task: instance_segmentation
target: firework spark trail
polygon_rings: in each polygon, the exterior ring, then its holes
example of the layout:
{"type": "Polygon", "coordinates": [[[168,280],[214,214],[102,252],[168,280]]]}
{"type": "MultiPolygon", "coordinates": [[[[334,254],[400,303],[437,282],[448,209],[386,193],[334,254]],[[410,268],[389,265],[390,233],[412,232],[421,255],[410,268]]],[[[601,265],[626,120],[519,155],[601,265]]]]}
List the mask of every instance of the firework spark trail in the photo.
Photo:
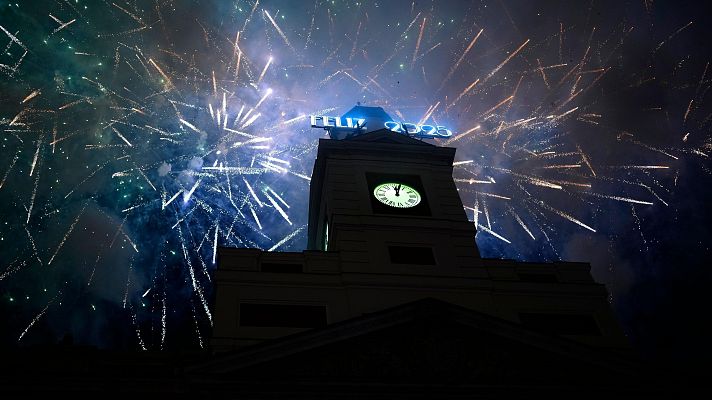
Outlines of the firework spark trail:
{"type": "Polygon", "coordinates": [[[184,190],[185,189],[182,189],[177,192],[167,201],[165,201],[166,193],[167,192],[163,192],[162,210],[164,209],[180,195],[184,190]]]}
{"type": "Polygon", "coordinates": [[[427,121],[431,116],[440,104],[439,100],[435,105],[431,106],[426,112],[425,114],[418,123],[418,125],[421,125],[427,121]]]}
{"type": "Polygon", "coordinates": [[[202,350],[204,346],[202,335],[200,331],[200,325],[197,318],[197,313],[194,306],[191,300],[191,306],[193,321],[194,323],[195,333],[198,340],[198,344],[202,350]]]}
{"type": "Polygon", "coordinates": [[[137,337],[138,343],[142,351],[147,351],[147,349],[143,340],[141,333],[139,324],[137,320],[137,316],[135,311],[134,313],[133,307],[130,307],[130,311],[132,322],[134,326],[136,335],[137,337]]]}
{"type": "Polygon", "coordinates": [[[113,246],[117,238],[119,233],[122,232],[122,229],[128,217],[128,215],[125,215],[123,219],[121,223],[122,224],[119,224],[112,238],[112,240],[109,246],[110,249],[114,247],[113,246]]]}
{"type": "Polygon", "coordinates": [[[472,40],[463,53],[453,66],[451,68],[448,74],[442,82],[440,86],[437,91],[439,92],[451,78],[455,71],[457,69],[468,53],[477,41],[484,29],[481,29],[477,34],[472,40]]]}
{"type": "Polygon", "coordinates": [[[92,270],[89,277],[87,281],[87,286],[91,286],[99,260],[100,260],[103,254],[104,248],[104,244],[102,244],[98,252],[93,265],[92,270]]]}
{"type": "Polygon", "coordinates": [[[522,44],[511,54],[503,61],[483,79],[483,84],[489,80],[492,77],[504,66],[515,56],[529,43],[530,39],[528,39],[522,44]]]}
{"type": "Polygon", "coordinates": [[[662,46],[680,33],[694,23],[691,21],[688,23],[680,28],[672,34],[666,39],[660,42],[653,52],[653,54],[657,53],[657,52],[662,46]]]}
{"type": "Polygon", "coordinates": [[[647,149],[652,151],[660,153],[675,160],[679,160],[679,157],[673,155],[665,151],[652,146],[646,144],[636,140],[630,139],[626,139],[629,141],[639,146],[647,149]]]}
{"type": "Polygon", "coordinates": [[[26,220],[26,224],[29,224],[30,219],[34,205],[35,200],[37,192],[40,175],[39,170],[38,173],[35,179],[35,183],[33,189],[30,200],[30,204],[28,208],[27,218],[26,220]]]}
{"type": "Polygon", "coordinates": [[[1,30],[10,38],[12,42],[14,42],[27,51],[28,50],[26,46],[16,37],[11,33],[5,29],[1,24],[0,26],[0,30],[1,30]]]}
{"type": "Polygon", "coordinates": [[[70,226],[68,230],[63,237],[49,261],[47,265],[50,265],[70,235],[74,229],[80,218],[83,214],[88,204],[88,200],[83,206],[79,213],[70,226]]]}
{"type": "Polygon", "coordinates": [[[235,42],[235,50],[237,53],[235,64],[235,67],[234,80],[237,81],[239,80],[240,65],[242,60],[242,51],[239,47],[239,43],[238,45],[239,40],[240,32],[238,31],[235,42]]]}
{"type": "Polygon", "coordinates": [[[476,227],[477,226],[479,225],[479,212],[480,214],[479,207],[479,200],[478,196],[475,196],[474,212],[473,219],[476,227]]]}
{"type": "Polygon", "coordinates": [[[442,144],[445,146],[449,145],[451,143],[461,139],[473,133],[481,128],[479,124],[469,129],[465,132],[461,134],[454,136],[446,141],[442,144]]]}
{"type": "Polygon", "coordinates": [[[478,77],[475,81],[474,81],[468,86],[457,96],[455,100],[446,107],[446,111],[453,106],[464,96],[468,93],[477,85],[480,80],[478,77]]]}
{"type": "Polygon", "coordinates": [[[32,92],[22,100],[21,104],[23,104],[27,102],[37,96],[41,94],[41,91],[38,89],[32,92]]]}
{"type": "Polygon", "coordinates": [[[214,264],[216,263],[217,251],[218,240],[219,226],[217,222],[216,221],[215,227],[215,231],[213,248],[213,252],[212,263],[214,264]]]}
{"type": "Polygon", "coordinates": [[[33,176],[33,172],[37,163],[38,158],[42,144],[42,139],[38,140],[37,149],[33,158],[33,159],[29,176],[33,176]]]}
{"type": "Polygon", "coordinates": [[[486,227],[481,225],[477,225],[477,229],[485,232],[490,234],[495,237],[507,243],[507,244],[511,244],[511,241],[500,235],[490,229],[486,227]]]}
{"type": "Polygon", "coordinates": [[[273,90],[270,88],[266,90],[264,95],[262,96],[258,102],[253,108],[252,110],[257,110],[261,104],[265,101],[270,94],[272,94],[273,90]]]}
{"type": "Polygon", "coordinates": [[[649,205],[653,205],[654,203],[647,201],[633,199],[619,196],[607,195],[596,193],[591,192],[585,194],[596,197],[610,199],[634,204],[649,205]]]}
{"type": "Polygon", "coordinates": [[[255,120],[261,116],[261,114],[259,113],[254,115],[239,127],[241,128],[239,129],[243,129],[251,125],[255,120]]]}
{"type": "MultiPolygon", "coordinates": [[[[166,333],[167,333],[167,318],[166,291],[165,286],[166,288],[165,277],[165,271],[163,275],[164,279],[163,288],[163,293],[161,303],[161,330],[160,349],[162,350],[164,349],[166,333]]],[[[165,262],[164,264],[164,272],[165,270],[165,262]]]]}
{"type": "Polygon", "coordinates": [[[266,190],[270,192],[280,203],[282,203],[285,207],[290,208],[290,207],[287,202],[272,189],[269,187],[267,187],[266,190]]]}
{"type": "Polygon", "coordinates": [[[55,297],[49,301],[45,306],[33,319],[20,335],[17,340],[18,342],[22,340],[29,330],[47,311],[49,307],[54,301],[57,298],[55,297]]]}
{"type": "Polygon", "coordinates": [[[349,61],[353,60],[353,58],[355,55],[358,43],[358,39],[360,34],[362,25],[362,21],[359,21],[359,22],[356,33],[355,39],[353,40],[353,44],[351,52],[349,57],[349,61]]]}
{"type": "Polygon", "coordinates": [[[284,41],[285,43],[295,54],[299,54],[293,46],[292,46],[287,37],[277,24],[269,13],[268,11],[263,9],[263,11],[284,41]]]}
{"type": "Polygon", "coordinates": [[[304,225],[293,232],[286,236],[281,240],[269,249],[266,251],[271,252],[275,250],[284,244],[298,235],[304,228],[304,225]]]}
{"type": "Polygon", "coordinates": [[[145,24],[142,19],[124,8],[123,8],[115,3],[112,2],[111,4],[128,15],[133,19],[143,26],[145,26],[145,24]]]}
{"type": "Polygon", "coordinates": [[[202,181],[202,178],[199,178],[187,193],[185,191],[184,194],[183,199],[183,203],[186,204],[190,199],[195,191],[198,187],[202,181]]]}
{"type": "Polygon", "coordinates": [[[133,147],[133,146],[116,128],[112,126],[111,128],[129,147],[133,147]]]}
{"type": "Polygon", "coordinates": [[[79,183],[67,193],[64,197],[64,199],[67,199],[74,191],[100,171],[104,169],[111,161],[107,161],[107,162],[97,168],[79,183]]]}
{"type": "Polygon", "coordinates": [[[55,30],[54,29],[50,35],[50,36],[56,34],[56,33],[70,25],[76,21],[76,19],[72,19],[71,21],[65,23],[57,18],[49,14],[49,15],[53,20],[59,24],[60,24],[55,30]]]}
{"type": "Polygon", "coordinates": [[[635,208],[634,204],[631,204],[631,212],[636,224],[637,229],[640,235],[647,252],[649,251],[648,244],[648,243],[643,233],[640,220],[635,210],[635,208]]]}
{"type": "Polygon", "coordinates": [[[259,85],[266,73],[266,72],[273,61],[273,57],[271,55],[268,60],[258,78],[255,84],[255,85],[259,85]]]}
{"type": "Polygon", "coordinates": [[[298,177],[308,181],[311,181],[311,177],[310,177],[306,175],[297,173],[292,171],[287,171],[291,174],[298,177]]]}
{"type": "Polygon", "coordinates": [[[461,182],[471,184],[490,184],[494,183],[494,182],[490,180],[484,181],[486,180],[478,180],[471,178],[454,178],[455,183],[456,182],[461,182]]]}
{"type": "Polygon", "coordinates": [[[170,89],[175,88],[170,78],[160,67],[153,59],[148,59],[149,63],[152,64],[165,80],[165,85],[166,89],[170,89]]]}
{"type": "Polygon", "coordinates": [[[12,274],[18,271],[23,267],[27,265],[27,261],[23,260],[19,262],[16,261],[18,260],[14,260],[14,261],[10,263],[8,267],[1,273],[0,274],[0,281],[1,281],[12,274]]]}
{"type": "Polygon", "coordinates": [[[493,112],[503,105],[510,101],[514,99],[514,95],[510,95],[492,107],[488,110],[482,113],[480,116],[481,117],[485,116],[493,112]]]}
{"type": "Polygon", "coordinates": [[[196,279],[193,266],[190,260],[191,258],[189,255],[186,247],[184,238],[182,233],[182,229],[178,225],[178,234],[180,239],[181,245],[183,252],[184,258],[188,267],[188,271],[190,276],[194,292],[197,293],[201,301],[204,310],[210,322],[211,326],[213,325],[212,316],[207,303],[204,297],[203,292],[198,283],[196,279]]]}
{"type": "Polygon", "coordinates": [[[568,214],[560,210],[554,208],[546,204],[542,201],[536,201],[536,205],[537,204],[550,211],[576,224],[595,233],[596,231],[595,229],[585,224],[579,220],[568,214]]]}
{"type": "Polygon", "coordinates": [[[132,247],[137,254],[139,251],[136,244],[134,243],[125,231],[124,232],[122,227],[121,229],[121,233],[123,233],[124,237],[129,243],[132,247]]]}
{"type": "Polygon", "coordinates": [[[395,50],[391,52],[389,56],[380,64],[374,67],[367,75],[374,77],[378,75],[379,71],[393,59],[402,47],[404,42],[407,38],[407,34],[413,25],[419,18],[421,13],[419,12],[413,19],[409,24],[401,35],[398,41],[392,46],[395,50]]]}
{"type": "Polygon", "coordinates": [[[650,170],[661,169],[667,169],[671,168],[669,166],[655,165],[624,165],[622,166],[610,166],[607,168],[614,169],[630,169],[645,170],[652,169],[650,170]]]}
{"type": "MultiPolygon", "coordinates": [[[[487,197],[490,197],[502,200],[512,200],[512,198],[510,197],[505,196],[486,192],[474,191],[476,194],[487,197]]],[[[486,204],[483,198],[483,205],[485,208],[486,215],[488,215],[486,208],[486,204]]],[[[494,182],[488,181],[483,182],[486,183],[492,183],[494,182]]],[[[462,190],[466,191],[468,190],[464,189],[462,190]]]]}
{"type": "Polygon", "coordinates": [[[581,155],[582,161],[586,164],[593,176],[596,176],[596,173],[591,164],[588,158],[579,145],[577,144],[576,146],[579,154],[581,155]]]}
{"type": "Polygon", "coordinates": [[[8,169],[4,175],[2,180],[0,182],[0,189],[3,187],[10,173],[14,167],[19,157],[19,151],[18,151],[13,158],[10,165],[8,169]]]}
{"type": "MultiPolygon", "coordinates": [[[[487,203],[485,199],[482,199],[482,204],[486,221],[487,221],[487,227],[490,228],[491,228],[491,223],[489,214],[489,210],[487,206],[487,203]]],[[[480,194],[484,194],[482,193],[477,193],[480,194]]]]}
{"type": "Polygon", "coordinates": [[[507,209],[509,212],[515,219],[519,224],[532,239],[532,240],[536,240],[535,236],[534,236],[530,230],[521,218],[516,212],[512,206],[508,204],[507,209]]]}
{"type": "Polygon", "coordinates": [[[34,254],[40,265],[44,265],[40,257],[34,240],[27,226],[23,226],[29,239],[34,254]]]}
{"type": "Polygon", "coordinates": [[[511,175],[516,177],[521,178],[530,183],[538,186],[555,189],[562,189],[562,186],[548,181],[541,178],[528,175],[524,174],[517,173],[513,171],[508,169],[495,167],[491,167],[492,169],[507,173],[511,175]]]}
{"type": "Polygon", "coordinates": [[[275,201],[273,197],[268,194],[270,193],[264,192],[262,193],[267,197],[270,202],[290,226],[292,223],[287,215],[280,205],[275,201]]]}
{"type": "Polygon", "coordinates": [[[414,50],[413,55],[413,57],[411,63],[411,69],[413,69],[416,61],[416,59],[421,42],[423,36],[424,28],[426,23],[427,17],[424,17],[422,22],[421,25],[419,33],[414,50]]]}
{"type": "Polygon", "coordinates": [[[253,189],[252,187],[247,180],[243,177],[243,181],[248,189],[250,193],[255,200],[261,209],[264,205],[263,204],[258,197],[256,193],[253,189]]]}

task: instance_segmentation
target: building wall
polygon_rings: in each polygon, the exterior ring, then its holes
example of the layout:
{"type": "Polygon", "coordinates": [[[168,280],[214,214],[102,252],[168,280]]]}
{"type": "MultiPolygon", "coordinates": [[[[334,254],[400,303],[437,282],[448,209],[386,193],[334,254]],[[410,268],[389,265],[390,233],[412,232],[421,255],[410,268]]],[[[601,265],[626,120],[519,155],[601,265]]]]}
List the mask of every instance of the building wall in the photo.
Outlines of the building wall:
{"type": "Polygon", "coordinates": [[[432,146],[388,132],[373,132],[352,141],[321,140],[311,181],[308,250],[301,253],[270,253],[252,249],[219,249],[216,279],[217,290],[213,344],[215,350],[227,350],[298,332],[306,328],[271,326],[240,323],[240,304],[261,304],[303,306],[326,306],[326,323],[330,324],[428,297],[435,298],[511,321],[570,333],[579,329],[572,338],[592,345],[623,348],[626,341],[611,312],[604,287],[592,281],[588,264],[576,263],[538,264],[480,258],[475,242],[475,225],[468,220],[451,174],[455,149],[432,146]],[[418,181],[428,207],[411,216],[408,212],[381,210],[372,200],[373,176],[411,176],[418,181]],[[418,259],[398,264],[389,251],[389,246],[407,246],[405,253],[431,249],[435,263],[421,266],[418,259]],[[266,271],[275,263],[301,265],[298,272],[280,273],[266,271]],[[322,245],[328,222],[328,252],[322,245]]]}
{"type": "Polygon", "coordinates": [[[251,249],[220,248],[219,253],[219,268],[216,275],[217,293],[214,318],[213,348],[219,352],[306,330],[305,328],[240,326],[240,303],[308,305],[326,305],[327,321],[330,324],[427,297],[432,297],[518,323],[520,312],[585,315],[593,316],[600,331],[600,335],[568,335],[572,339],[596,346],[625,348],[627,344],[606,301],[607,293],[603,286],[592,281],[587,263],[557,263],[547,264],[521,263],[505,260],[481,260],[482,265],[475,269],[443,264],[424,270],[421,265],[407,265],[373,264],[393,273],[356,272],[342,269],[340,252],[269,253],[251,249]],[[303,272],[295,273],[262,272],[259,267],[266,263],[286,263],[303,265],[303,272]],[[527,280],[533,274],[546,275],[552,282],[532,282],[527,280]],[[487,271],[488,277],[481,277],[481,270],[487,271]]]}

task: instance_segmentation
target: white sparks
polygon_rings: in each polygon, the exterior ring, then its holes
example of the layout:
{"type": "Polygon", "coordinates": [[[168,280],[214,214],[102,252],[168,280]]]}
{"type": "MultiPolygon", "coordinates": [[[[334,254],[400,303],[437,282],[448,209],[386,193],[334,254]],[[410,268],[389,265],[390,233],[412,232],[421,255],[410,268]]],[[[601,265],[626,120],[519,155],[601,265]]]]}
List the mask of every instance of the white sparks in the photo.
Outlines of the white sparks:
{"type": "Polygon", "coordinates": [[[267,187],[266,190],[268,191],[277,198],[277,200],[281,202],[285,207],[290,208],[290,206],[273,190],[269,187],[267,187]]]}
{"type": "Polygon", "coordinates": [[[287,215],[280,205],[275,201],[273,197],[269,195],[269,193],[264,192],[265,195],[272,204],[286,221],[290,225],[292,225],[292,223],[289,219],[287,215]]]}
{"type": "Polygon", "coordinates": [[[271,252],[275,250],[296,236],[305,228],[302,226],[281,240],[269,249],[266,251],[271,252]]]}
{"type": "MultiPolygon", "coordinates": [[[[177,198],[179,194],[183,192],[183,189],[182,189],[177,192],[166,202],[162,202],[162,210],[164,209],[172,202],[177,198]]],[[[164,193],[165,195],[165,192],[164,193]]],[[[165,196],[164,197],[165,199],[165,196]]]]}
{"type": "Polygon", "coordinates": [[[490,229],[486,227],[481,225],[477,225],[477,228],[480,229],[485,232],[490,234],[499,239],[509,244],[511,244],[511,241],[500,235],[490,229]]]}
{"type": "Polygon", "coordinates": [[[244,177],[243,180],[243,181],[248,189],[252,196],[255,200],[261,209],[263,206],[263,204],[257,196],[251,185],[249,183],[244,177]]]}
{"type": "Polygon", "coordinates": [[[189,192],[185,193],[184,192],[184,196],[183,200],[184,204],[187,203],[192,196],[195,191],[200,184],[202,180],[202,178],[199,178],[192,187],[189,192]]]}
{"type": "Polygon", "coordinates": [[[213,251],[212,263],[215,264],[216,262],[217,253],[218,237],[219,230],[219,226],[216,222],[214,238],[213,251]]]}
{"type": "Polygon", "coordinates": [[[79,220],[87,206],[89,202],[86,202],[73,222],[70,226],[68,230],[63,237],[49,261],[47,265],[50,265],[72,232],[79,220]]]}

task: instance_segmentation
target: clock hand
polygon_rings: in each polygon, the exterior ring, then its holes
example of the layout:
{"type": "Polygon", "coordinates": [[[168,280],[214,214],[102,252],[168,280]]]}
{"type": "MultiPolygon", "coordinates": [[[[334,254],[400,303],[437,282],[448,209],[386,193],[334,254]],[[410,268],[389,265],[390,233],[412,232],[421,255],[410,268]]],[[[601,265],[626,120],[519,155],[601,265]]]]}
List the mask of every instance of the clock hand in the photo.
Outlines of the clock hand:
{"type": "Polygon", "coordinates": [[[399,196],[399,192],[401,188],[401,185],[400,184],[394,187],[394,188],[396,192],[396,196],[399,196]]]}

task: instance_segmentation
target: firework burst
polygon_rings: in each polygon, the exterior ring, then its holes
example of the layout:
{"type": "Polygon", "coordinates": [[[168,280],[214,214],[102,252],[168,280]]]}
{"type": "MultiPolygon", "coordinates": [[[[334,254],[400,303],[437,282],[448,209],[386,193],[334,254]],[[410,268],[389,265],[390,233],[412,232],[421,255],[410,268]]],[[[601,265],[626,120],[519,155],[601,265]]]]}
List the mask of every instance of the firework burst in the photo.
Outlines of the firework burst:
{"type": "MultiPolygon", "coordinates": [[[[480,231],[477,240],[485,255],[530,259],[558,259],[571,232],[596,233],[615,240],[618,226],[607,221],[611,204],[623,204],[640,231],[639,208],[670,205],[680,156],[705,161],[711,149],[709,137],[698,133],[710,124],[703,98],[709,88],[708,69],[702,71],[681,122],[685,130],[677,144],[658,143],[619,124],[610,97],[625,96],[656,77],[651,69],[626,74],[621,55],[635,28],[619,21],[605,25],[544,21],[544,30],[525,35],[505,8],[474,4],[455,18],[431,4],[364,4],[357,2],[311,2],[308,7],[255,1],[214,6],[168,2],[145,5],[132,1],[90,3],[58,1],[31,11],[8,4],[20,22],[0,18],[1,36],[8,43],[0,60],[2,81],[0,192],[6,213],[0,233],[3,241],[0,280],[6,298],[17,304],[28,298],[13,325],[15,339],[29,341],[44,319],[50,335],[75,329],[116,311],[125,313],[126,328],[140,348],[163,348],[184,314],[194,327],[192,342],[203,347],[212,320],[209,302],[217,246],[253,247],[272,251],[299,250],[304,247],[309,177],[320,132],[308,129],[308,115],[345,112],[358,101],[384,108],[400,119],[449,126],[455,134],[434,144],[459,148],[454,174],[466,210],[480,231]],[[68,327],[54,315],[84,314],[78,327],[68,327]],[[26,27],[31,21],[39,27],[30,32],[26,27]],[[506,22],[482,24],[489,18],[506,22]]],[[[684,34],[686,25],[653,48],[652,60],[665,44],[684,34]]],[[[669,113],[653,105],[635,104],[636,111],[669,113]]],[[[88,335],[83,340],[105,343],[88,335]]]]}

